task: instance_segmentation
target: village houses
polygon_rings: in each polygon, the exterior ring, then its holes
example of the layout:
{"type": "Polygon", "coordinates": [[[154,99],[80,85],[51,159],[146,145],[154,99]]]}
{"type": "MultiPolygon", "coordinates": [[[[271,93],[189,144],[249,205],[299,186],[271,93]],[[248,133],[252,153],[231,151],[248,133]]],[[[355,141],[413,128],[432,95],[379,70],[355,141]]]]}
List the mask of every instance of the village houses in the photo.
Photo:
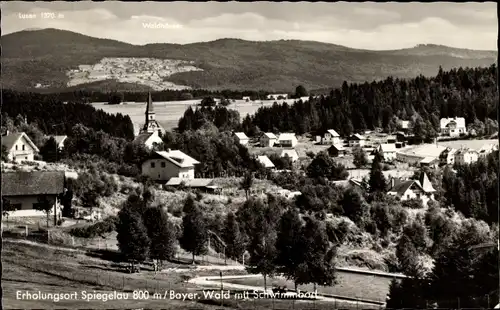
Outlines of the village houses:
{"type": "Polygon", "coordinates": [[[151,157],[142,163],[142,174],[151,178],[153,181],[166,182],[172,178],[193,179],[195,178],[195,165],[200,163],[198,161],[178,150],[173,150],[167,149],[167,151],[157,151],[153,153],[151,157]]]}
{"type": "Polygon", "coordinates": [[[263,165],[266,169],[274,169],[275,167],[275,165],[273,163],[267,156],[263,155],[257,157],[257,161],[263,165]]]}
{"type": "Polygon", "coordinates": [[[235,132],[234,134],[238,140],[239,144],[242,145],[248,145],[249,141],[249,139],[244,132],[235,132]]]}
{"type": "Polygon", "coordinates": [[[2,146],[6,148],[8,155],[8,160],[16,162],[29,161],[34,161],[34,155],[40,151],[37,147],[27,135],[27,134],[23,132],[17,133],[11,133],[7,132],[6,135],[2,136],[1,142],[2,146]]]}
{"type": "Polygon", "coordinates": [[[341,143],[340,136],[335,130],[331,129],[329,129],[323,136],[321,139],[321,144],[339,144],[341,143]]]}
{"type": "Polygon", "coordinates": [[[455,137],[459,137],[459,136],[467,134],[466,123],[464,118],[462,117],[456,117],[452,118],[442,118],[440,121],[440,132],[442,136],[455,137]]]}
{"type": "Polygon", "coordinates": [[[477,162],[479,158],[479,155],[477,151],[467,148],[462,148],[455,152],[455,164],[461,165],[465,165],[477,162]]]}
{"type": "Polygon", "coordinates": [[[288,99],[288,94],[270,94],[266,96],[266,99],[269,100],[275,100],[284,99],[288,99]]]}
{"type": "Polygon", "coordinates": [[[350,147],[354,147],[358,146],[361,147],[365,146],[366,140],[367,139],[363,136],[359,134],[353,134],[349,139],[349,145],[350,147]]]}
{"type": "Polygon", "coordinates": [[[278,144],[282,147],[294,147],[297,145],[298,141],[294,133],[282,133],[281,135],[280,133],[278,140],[278,144]]]}
{"type": "Polygon", "coordinates": [[[377,152],[382,156],[383,160],[387,162],[391,162],[396,159],[396,148],[395,144],[381,144],[376,148],[376,152],[377,152]]]}
{"type": "Polygon", "coordinates": [[[148,149],[152,149],[164,143],[162,139],[159,135],[158,131],[153,131],[155,132],[145,132],[141,133],[134,139],[134,143],[136,143],[142,145],[148,149]]]}
{"type": "Polygon", "coordinates": [[[277,139],[276,135],[273,134],[275,133],[268,132],[267,133],[263,133],[260,138],[260,146],[263,147],[272,147],[277,143],[277,139]]]}
{"type": "Polygon", "coordinates": [[[455,154],[457,151],[456,149],[450,148],[446,148],[439,156],[441,166],[442,165],[454,165],[455,161],[455,154]]]}
{"type": "Polygon", "coordinates": [[[329,156],[334,157],[342,157],[346,155],[346,150],[342,144],[335,144],[328,148],[328,152],[329,156]]]}
{"type": "Polygon", "coordinates": [[[47,198],[52,207],[50,213],[53,218],[55,209],[55,219],[60,219],[62,212],[62,206],[60,202],[60,195],[64,193],[65,187],[65,173],[62,171],[16,171],[14,172],[3,172],[1,181],[2,195],[2,199],[6,199],[11,206],[13,206],[14,211],[9,212],[9,217],[29,217],[48,216],[45,212],[37,209],[37,204],[40,203],[39,199],[43,197],[47,198]]]}
{"type": "Polygon", "coordinates": [[[429,201],[434,199],[434,194],[436,191],[433,187],[428,177],[425,173],[422,173],[421,180],[401,180],[394,178],[391,179],[391,188],[387,194],[392,195],[398,197],[402,201],[413,199],[420,199],[425,207],[429,201]]]}

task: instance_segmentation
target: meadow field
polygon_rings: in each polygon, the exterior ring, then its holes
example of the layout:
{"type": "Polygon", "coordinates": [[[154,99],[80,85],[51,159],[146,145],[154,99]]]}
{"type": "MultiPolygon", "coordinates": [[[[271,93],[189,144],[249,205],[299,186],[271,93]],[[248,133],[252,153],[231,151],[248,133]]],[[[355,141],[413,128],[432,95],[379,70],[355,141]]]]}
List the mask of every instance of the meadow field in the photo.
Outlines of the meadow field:
{"type": "MultiPolygon", "coordinates": [[[[154,108],[156,115],[156,120],[166,129],[171,129],[176,127],[179,119],[184,113],[187,108],[192,107],[194,108],[202,100],[188,100],[184,101],[154,102],[154,108]]],[[[146,103],[139,102],[127,103],[119,105],[109,105],[104,102],[95,102],[91,104],[97,109],[101,109],[108,113],[114,114],[121,113],[130,117],[136,130],[145,123],[145,115],[146,103]]],[[[262,100],[251,102],[247,102],[243,100],[237,100],[228,106],[229,109],[233,109],[239,112],[242,119],[248,114],[254,114],[261,106],[271,106],[276,100],[262,100]]],[[[292,100],[287,100],[287,102],[292,103],[292,100]]]]}

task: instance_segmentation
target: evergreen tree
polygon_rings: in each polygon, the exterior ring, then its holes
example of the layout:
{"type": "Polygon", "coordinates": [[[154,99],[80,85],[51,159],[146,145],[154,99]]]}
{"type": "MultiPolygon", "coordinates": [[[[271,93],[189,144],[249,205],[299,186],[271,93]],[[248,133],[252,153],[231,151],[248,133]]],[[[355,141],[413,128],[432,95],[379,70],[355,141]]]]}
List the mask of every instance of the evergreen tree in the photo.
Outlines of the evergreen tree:
{"type": "Polygon", "coordinates": [[[245,191],[245,195],[247,200],[249,199],[249,195],[254,183],[254,177],[252,172],[248,171],[249,172],[246,172],[240,184],[240,188],[244,190],[245,191]]]}
{"type": "Polygon", "coordinates": [[[182,235],[179,241],[182,248],[188,252],[192,253],[192,263],[195,264],[195,255],[204,255],[207,251],[207,246],[208,234],[205,220],[202,212],[196,204],[193,204],[187,211],[183,217],[182,235]]]}
{"type": "Polygon", "coordinates": [[[293,208],[285,212],[281,217],[278,231],[276,247],[277,251],[276,264],[280,273],[281,273],[290,280],[295,280],[298,265],[302,263],[304,259],[303,254],[305,249],[300,248],[302,245],[300,241],[300,237],[302,232],[302,222],[299,213],[293,208]]]}
{"type": "Polygon", "coordinates": [[[168,218],[168,213],[161,207],[150,207],[146,209],[144,216],[144,222],[148,232],[148,236],[151,242],[150,247],[150,258],[158,260],[161,269],[164,260],[170,260],[175,254],[175,250],[176,233],[174,227],[168,218]]]}
{"type": "Polygon", "coordinates": [[[385,193],[387,190],[387,183],[385,177],[383,173],[382,164],[382,156],[378,153],[377,153],[374,158],[372,164],[372,166],[370,172],[369,186],[370,192],[374,193],[379,192],[385,193]]]}
{"type": "Polygon", "coordinates": [[[355,147],[354,147],[352,151],[353,155],[353,163],[357,169],[361,168],[367,165],[368,164],[368,160],[365,152],[361,147],[357,146],[355,147]]]}
{"type": "Polygon", "coordinates": [[[1,147],[1,159],[3,162],[7,162],[8,160],[8,156],[9,154],[6,146],[2,144],[1,147]]]}
{"type": "Polygon", "coordinates": [[[133,272],[135,269],[135,264],[142,262],[149,256],[150,240],[141,215],[138,211],[138,208],[131,203],[125,203],[125,204],[118,214],[118,222],[116,226],[118,246],[124,258],[131,262],[132,270],[133,272]]]}
{"type": "Polygon", "coordinates": [[[226,217],[223,231],[222,238],[226,244],[225,252],[226,256],[237,260],[241,258],[245,250],[245,242],[244,237],[241,233],[240,228],[234,213],[229,212],[226,217]]]}

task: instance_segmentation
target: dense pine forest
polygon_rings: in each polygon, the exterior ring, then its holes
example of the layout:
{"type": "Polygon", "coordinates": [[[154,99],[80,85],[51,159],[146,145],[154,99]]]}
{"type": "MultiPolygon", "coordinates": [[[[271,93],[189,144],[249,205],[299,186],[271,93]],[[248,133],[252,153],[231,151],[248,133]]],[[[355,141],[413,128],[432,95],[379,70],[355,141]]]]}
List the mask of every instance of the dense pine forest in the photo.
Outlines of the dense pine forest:
{"type": "Polygon", "coordinates": [[[28,123],[36,124],[41,131],[46,134],[62,134],[71,135],[72,127],[77,124],[81,124],[97,131],[101,130],[113,136],[128,139],[133,139],[134,135],[133,125],[129,116],[120,114],[112,115],[101,110],[97,110],[90,105],[82,103],[81,99],[65,103],[60,99],[58,95],[45,95],[34,93],[22,93],[14,91],[4,90],[2,94],[3,99],[2,108],[2,126],[5,126],[6,116],[14,119],[20,116],[26,119],[28,123]]]}
{"type": "Polygon", "coordinates": [[[397,120],[412,120],[415,137],[433,138],[439,128],[439,119],[445,117],[465,117],[467,124],[488,128],[496,125],[498,105],[497,72],[496,64],[486,68],[462,68],[444,71],[440,68],[438,74],[432,78],[421,76],[407,80],[388,78],[382,81],[362,84],[348,84],[344,82],[342,87],[331,91],[329,95],[304,102],[300,101],[292,105],[286,104],[260,108],[255,115],[246,117],[242,123],[244,131],[248,134],[252,134],[259,130],[266,132],[293,132],[300,134],[311,132],[322,132],[333,128],[343,136],[369,129],[381,128],[387,132],[397,129],[397,120]]]}

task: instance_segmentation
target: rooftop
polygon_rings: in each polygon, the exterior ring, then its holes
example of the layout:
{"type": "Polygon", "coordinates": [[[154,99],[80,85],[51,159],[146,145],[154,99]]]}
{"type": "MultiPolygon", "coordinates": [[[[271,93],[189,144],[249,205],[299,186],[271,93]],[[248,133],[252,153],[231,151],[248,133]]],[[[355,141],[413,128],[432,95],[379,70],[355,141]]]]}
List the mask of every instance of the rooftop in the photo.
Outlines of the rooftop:
{"type": "Polygon", "coordinates": [[[2,173],[1,187],[3,196],[27,196],[31,195],[56,194],[60,194],[64,192],[64,183],[65,175],[64,171],[17,171],[15,172],[6,172],[2,173]]]}
{"type": "Polygon", "coordinates": [[[22,132],[18,133],[12,133],[1,137],[1,144],[3,145],[10,151],[15,144],[16,144],[18,140],[24,137],[30,146],[37,152],[39,151],[35,144],[33,143],[26,133],[22,132]]]}
{"type": "Polygon", "coordinates": [[[236,132],[234,133],[237,138],[241,140],[247,140],[249,139],[244,132],[236,132]]]}
{"type": "Polygon", "coordinates": [[[200,162],[179,150],[168,150],[166,151],[156,151],[155,153],[161,157],[166,159],[173,163],[179,167],[183,168],[192,167],[196,164],[199,164],[200,162]]]}
{"type": "Polygon", "coordinates": [[[271,139],[277,139],[276,135],[275,134],[271,132],[266,132],[268,133],[264,133],[263,135],[271,139]]]}
{"type": "Polygon", "coordinates": [[[281,135],[280,133],[279,140],[292,140],[296,139],[296,137],[294,133],[282,133],[281,135]]]}
{"type": "Polygon", "coordinates": [[[257,160],[266,168],[274,168],[275,166],[270,159],[266,156],[258,156],[257,160]]]}
{"type": "Polygon", "coordinates": [[[327,130],[328,134],[329,133],[334,137],[340,137],[340,136],[335,130],[331,129],[327,130]]]}

